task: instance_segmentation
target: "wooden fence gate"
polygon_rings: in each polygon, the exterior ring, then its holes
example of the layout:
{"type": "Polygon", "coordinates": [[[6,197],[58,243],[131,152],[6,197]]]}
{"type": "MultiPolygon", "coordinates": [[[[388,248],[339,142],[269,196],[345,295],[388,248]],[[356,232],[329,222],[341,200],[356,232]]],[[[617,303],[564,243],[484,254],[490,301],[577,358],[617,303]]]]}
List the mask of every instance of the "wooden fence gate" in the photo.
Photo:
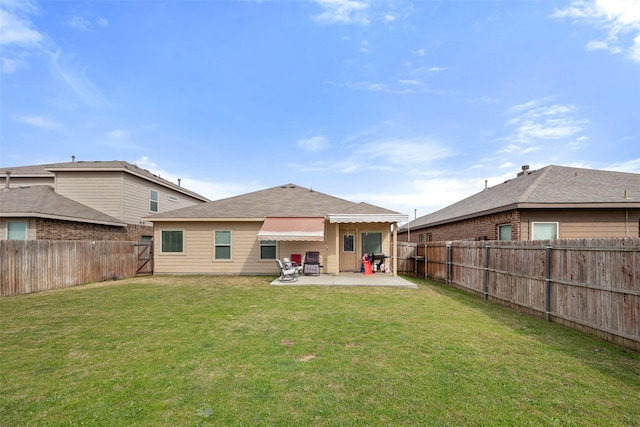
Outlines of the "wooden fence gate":
{"type": "Polygon", "coordinates": [[[138,264],[136,272],[136,275],[149,275],[153,274],[153,242],[139,242],[134,245],[137,247],[137,254],[138,264]]]}

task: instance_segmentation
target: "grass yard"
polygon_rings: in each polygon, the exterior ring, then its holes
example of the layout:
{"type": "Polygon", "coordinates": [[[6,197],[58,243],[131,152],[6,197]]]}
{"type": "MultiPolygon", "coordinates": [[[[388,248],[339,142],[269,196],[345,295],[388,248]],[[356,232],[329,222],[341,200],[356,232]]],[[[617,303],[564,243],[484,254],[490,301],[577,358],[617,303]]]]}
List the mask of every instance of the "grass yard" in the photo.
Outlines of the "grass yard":
{"type": "Polygon", "coordinates": [[[418,280],[419,289],[312,287],[269,287],[270,277],[146,277],[0,299],[0,426],[103,425],[193,426],[197,425],[342,426],[377,425],[472,426],[640,426],[640,355],[541,319],[528,317],[442,285],[418,280]]]}

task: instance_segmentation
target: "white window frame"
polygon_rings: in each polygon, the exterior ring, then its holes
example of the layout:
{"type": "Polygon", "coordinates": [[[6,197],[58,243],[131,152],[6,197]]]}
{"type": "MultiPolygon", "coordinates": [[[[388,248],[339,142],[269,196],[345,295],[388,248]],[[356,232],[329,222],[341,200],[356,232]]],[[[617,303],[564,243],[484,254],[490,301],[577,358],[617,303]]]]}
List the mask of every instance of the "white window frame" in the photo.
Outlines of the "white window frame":
{"type": "Polygon", "coordinates": [[[512,237],[512,233],[513,229],[512,224],[502,224],[498,225],[498,240],[501,241],[509,241],[513,240],[512,237]],[[501,229],[504,227],[509,227],[510,232],[509,233],[509,239],[501,239],[501,229]]]}
{"type": "Polygon", "coordinates": [[[259,260],[262,261],[274,261],[278,256],[277,245],[277,241],[275,240],[260,240],[259,243],[259,260]],[[274,249],[274,258],[263,258],[262,249],[264,247],[273,247],[274,249]]]}
{"type": "Polygon", "coordinates": [[[537,221],[531,223],[531,240],[551,240],[560,239],[559,226],[559,222],[547,221],[537,221]],[[541,224],[551,224],[555,225],[556,236],[552,239],[535,239],[535,226],[541,224]]]}
{"type": "Polygon", "coordinates": [[[159,195],[160,197],[159,191],[151,189],[149,191],[149,212],[156,213],[160,212],[159,211],[159,195]],[[153,210],[153,203],[155,203],[156,210],[153,210]],[[153,196],[155,192],[155,198],[154,200],[153,196]]]}
{"type": "Polygon", "coordinates": [[[213,260],[220,262],[228,262],[233,261],[233,231],[226,229],[222,229],[218,230],[213,230],[213,260]],[[216,232],[229,232],[229,243],[221,244],[223,243],[218,244],[216,241],[216,232]],[[229,258],[216,258],[216,247],[229,247],[229,258]]]}
{"type": "Polygon", "coordinates": [[[342,249],[344,253],[354,253],[356,249],[356,245],[355,234],[351,233],[345,233],[344,235],[343,233],[342,249]],[[350,236],[352,240],[352,250],[348,251],[349,250],[345,250],[345,238],[348,236],[350,236]]]}
{"type": "Polygon", "coordinates": [[[171,255],[179,255],[184,254],[185,248],[185,231],[182,229],[168,229],[166,230],[161,230],[160,237],[160,251],[162,254],[171,255]],[[164,248],[164,238],[163,233],[165,233],[166,232],[181,232],[182,234],[182,251],[165,251],[164,248]]]}
{"type": "Polygon", "coordinates": [[[7,240],[28,240],[29,232],[28,234],[29,229],[27,221],[7,221],[6,226],[6,236],[7,240]],[[23,224],[24,226],[24,237],[20,239],[10,238],[10,224],[23,224]]]}

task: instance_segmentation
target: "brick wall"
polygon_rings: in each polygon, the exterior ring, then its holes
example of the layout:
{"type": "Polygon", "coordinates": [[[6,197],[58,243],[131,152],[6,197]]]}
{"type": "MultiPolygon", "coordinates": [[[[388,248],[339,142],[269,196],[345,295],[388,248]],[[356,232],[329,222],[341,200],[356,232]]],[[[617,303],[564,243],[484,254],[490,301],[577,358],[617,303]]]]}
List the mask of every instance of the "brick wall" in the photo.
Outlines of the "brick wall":
{"type": "Polygon", "coordinates": [[[153,228],[149,226],[139,225],[129,225],[122,227],[66,221],[38,218],[36,221],[36,239],[41,240],[98,240],[121,241],[140,241],[142,236],[153,236],[153,228]]]}
{"type": "Polygon", "coordinates": [[[505,212],[455,222],[437,226],[410,230],[410,239],[408,240],[406,232],[398,233],[398,241],[409,241],[416,243],[420,243],[420,235],[424,236],[422,242],[433,241],[466,240],[498,240],[498,225],[510,224],[512,228],[512,240],[520,240],[520,212],[516,210],[511,211],[505,212]],[[431,239],[428,238],[428,234],[431,234],[431,239]]]}

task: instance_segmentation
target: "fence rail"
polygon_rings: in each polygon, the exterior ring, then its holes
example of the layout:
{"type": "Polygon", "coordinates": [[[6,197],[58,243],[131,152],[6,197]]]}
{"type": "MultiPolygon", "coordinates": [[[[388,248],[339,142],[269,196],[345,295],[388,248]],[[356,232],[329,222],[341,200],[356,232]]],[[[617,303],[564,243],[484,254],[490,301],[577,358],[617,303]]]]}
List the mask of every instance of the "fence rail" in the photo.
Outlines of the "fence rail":
{"type": "Polygon", "coordinates": [[[138,255],[130,242],[98,241],[48,241],[44,240],[16,241],[0,240],[0,296],[9,296],[63,288],[93,282],[135,276],[138,265],[138,255]]]}
{"type": "Polygon", "coordinates": [[[584,239],[547,241],[477,242],[462,241],[416,244],[399,243],[407,257],[399,263],[402,272],[440,281],[531,314],[538,315],[634,349],[640,351],[640,239],[635,238],[619,239],[584,239]]]}

